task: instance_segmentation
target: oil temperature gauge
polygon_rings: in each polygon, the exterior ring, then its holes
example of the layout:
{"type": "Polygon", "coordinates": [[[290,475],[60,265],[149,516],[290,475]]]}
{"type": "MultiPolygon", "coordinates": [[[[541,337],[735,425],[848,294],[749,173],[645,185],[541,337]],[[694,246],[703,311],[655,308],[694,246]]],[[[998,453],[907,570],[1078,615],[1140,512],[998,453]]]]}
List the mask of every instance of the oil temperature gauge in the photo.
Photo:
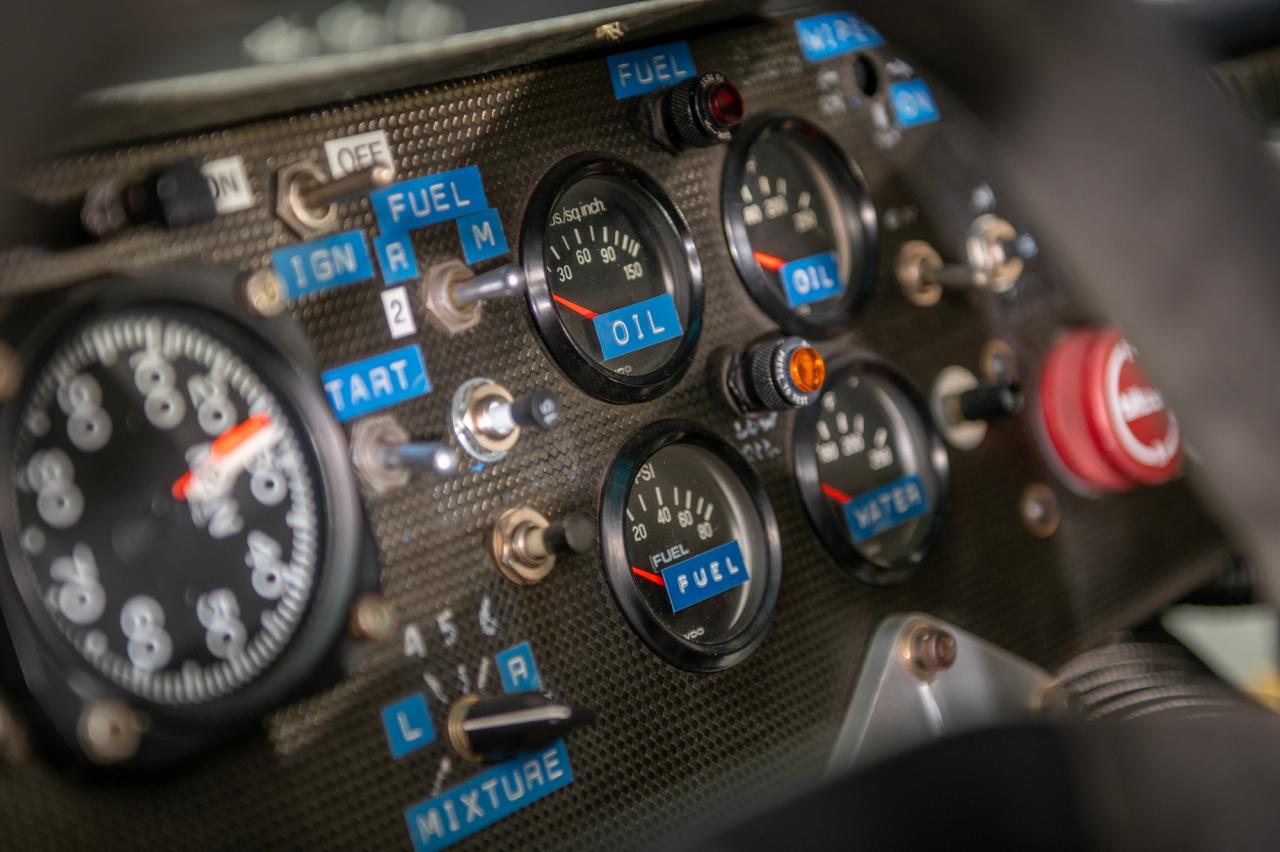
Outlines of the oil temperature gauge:
{"type": "Polygon", "coordinates": [[[877,358],[862,356],[830,362],[827,382],[819,403],[798,413],[793,440],[794,464],[807,512],[824,544],[841,565],[866,582],[884,586],[904,579],[921,564],[938,529],[948,484],[948,460],[942,439],[933,427],[925,402],[899,371],[877,358]]]}
{"type": "Polygon", "coordinates": [[[775,515],[763,489],[747,462],[724,441],[691,422],[662,420],[634,435],[610,469],[603,496],[601,522],[606,574],[612,593],[631,626],[652,649],[669,662],[686,669],[705,672],[721,670],[741,661],[760,644],[772,614],[781,578],[780,542],[775,515]]]}
{"type": "Polygon", "coordinates": [[[814,337],[829,336],[847,328],[852,312],[865,300],[874,284],[877,245],[875,211],[865,181],[834,142],[814,126],[794,116],[771,114],[756,120],[736,136],[726,160],[722,192],[724,226],[731,253],[741,277],[757,304],[789,333],[814,337]]]}

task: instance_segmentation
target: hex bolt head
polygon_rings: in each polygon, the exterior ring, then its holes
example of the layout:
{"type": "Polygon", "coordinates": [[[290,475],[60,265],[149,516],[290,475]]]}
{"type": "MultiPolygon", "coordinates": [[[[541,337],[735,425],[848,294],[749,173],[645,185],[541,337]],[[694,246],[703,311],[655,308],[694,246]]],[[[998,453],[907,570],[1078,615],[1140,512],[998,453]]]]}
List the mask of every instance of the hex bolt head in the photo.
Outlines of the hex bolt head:
{"type": "Polygon", "coordinates": [[[241,300],[248,309],[259,315],[269,317],[279,315],[284,309],[287,301],[283,284],[274,271],[269,269],[260,269],[248,275],[241,284],[241,300]]]}
{"type": "Polygon", "coordinates": [[[397,622],[394,606],[380,594],[370,593],[361,596],[354,603],[351,610],[349,625],[349,632],[355,638],[362,641],[384,642],[390,639],[395,633],[397,622]]]}
{"type": "Polygon", "coordinates": [[[78,733],[81,746],[87,756],[96,763],[104,765],[118,764],[133,757],[140,747],[144,725],[143,718],[123,701],[108,699],[91,702],[84,707],[79,720],[78,733]]]}
{"type": "Polygon", "coordinates": [[[957,644],[955,639],[949,632],[927,626],[919,626],[909,636],[904,649],[904,661],[913,674],[923,680],[929,680],[937,674],[950,668],[955,663],[957,656],[957,644]]]}

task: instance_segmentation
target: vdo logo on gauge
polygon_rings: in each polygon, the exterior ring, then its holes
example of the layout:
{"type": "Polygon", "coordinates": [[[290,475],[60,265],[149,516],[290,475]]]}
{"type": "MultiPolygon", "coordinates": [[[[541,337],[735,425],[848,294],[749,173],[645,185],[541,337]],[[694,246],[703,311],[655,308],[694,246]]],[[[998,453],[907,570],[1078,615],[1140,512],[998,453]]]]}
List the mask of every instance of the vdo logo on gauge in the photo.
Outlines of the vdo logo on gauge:
{"type": "Polygon", "coordinates": [[[531,313],[549,353],[570,378],[585,391],[604,400],[621,403],[649,400],[671,387],[687,369],[701,327],[702,297],[701,266],[683,215],[648,175],[627,163],[597,155],[579,155],[557,165],[539,183],[527,213],[521,243],[531,313]]]}
{"type": "Polygon", "coordinates": [[[756,476],[744,459],[724,441],[688,421],[663,421],[645,428],[628,442],[610,470],[600,511],[606,575],[616,601],[633,629],[658,654],[674,664],[695,671],[716,671],[744,659],[761,641],[773,610],[780,579],[780,541],[772,508],[756,476]]]}

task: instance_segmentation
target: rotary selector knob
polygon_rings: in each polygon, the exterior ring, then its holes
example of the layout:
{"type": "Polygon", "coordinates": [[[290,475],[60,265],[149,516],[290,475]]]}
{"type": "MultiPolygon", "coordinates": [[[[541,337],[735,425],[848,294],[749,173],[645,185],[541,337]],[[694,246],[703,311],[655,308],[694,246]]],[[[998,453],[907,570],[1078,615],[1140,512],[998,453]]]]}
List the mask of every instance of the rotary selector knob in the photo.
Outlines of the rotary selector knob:
{"type": "Polygon", "coordinates": [[[1153,386],[1138,359],[1137,352],[1116,330],[1080,329],[1065,336],[1053,348],[1042,371],[1039,403],[1041,420],[1049,447],[1066,471],[1089,487],[1102,491],[1121,491],[1165,483],[1179,474],[1182,458],[1182,443],[1178,424],[1159,390],[1153,386]]]}

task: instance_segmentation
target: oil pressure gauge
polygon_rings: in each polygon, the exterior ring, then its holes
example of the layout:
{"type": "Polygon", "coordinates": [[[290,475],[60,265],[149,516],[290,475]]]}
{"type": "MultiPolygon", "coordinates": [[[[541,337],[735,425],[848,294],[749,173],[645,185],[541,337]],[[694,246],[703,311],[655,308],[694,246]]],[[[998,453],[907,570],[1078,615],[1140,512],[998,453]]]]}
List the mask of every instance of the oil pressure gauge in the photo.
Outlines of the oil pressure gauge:
{"type": "Polygon", "coordinates": [[[717,671],[741,661],[760,644],[772,614],[780,582],[780,540],[773,510],[755,474],[742,457],[723,440],[690,422],[662,421],[645,428],[629,441],[609,471],[600,512],[606,574],[613,595],[631,626],[652,649],[672,664],[694,671],[717,671]]]}
{"type": "Polygon", "coordinates": [[[942,438],[933,427],[926,403],[897,369],[872,356],[855,356],[829,363],[828,379],[818,403],[798,413],[793,438],[794,465],[807,512],[822,541],[840,564],[862,580],[881,586],[900,581],[921,565],[938,530],[948,485],[948,460],[942,438]]]}
{"type": "Polygon", "coordinates": [[[874,284],[877,244],[876,216],[869,191],[859,172],[829,137],[801,118],[775,113],[758,118],[737,135],[727,156],[722,186],[722,208],[726,237],[738,272],[757,304],[787,332],[810,337],[827,337],[848,327],[852,312],[865,300],[874,284]]]}
{"type": "Polygon", "coordinates": [[[651,177],[628,163],[598,155],[580,155],[558,164],[540,181],[526,214],[521,246],[530,311],[550,355],[577,385],[595,397],[619,404],[652,399],[674,385],[688,368],[700,332],[703,301],[701,267],[685,218],[651,177]]]}

